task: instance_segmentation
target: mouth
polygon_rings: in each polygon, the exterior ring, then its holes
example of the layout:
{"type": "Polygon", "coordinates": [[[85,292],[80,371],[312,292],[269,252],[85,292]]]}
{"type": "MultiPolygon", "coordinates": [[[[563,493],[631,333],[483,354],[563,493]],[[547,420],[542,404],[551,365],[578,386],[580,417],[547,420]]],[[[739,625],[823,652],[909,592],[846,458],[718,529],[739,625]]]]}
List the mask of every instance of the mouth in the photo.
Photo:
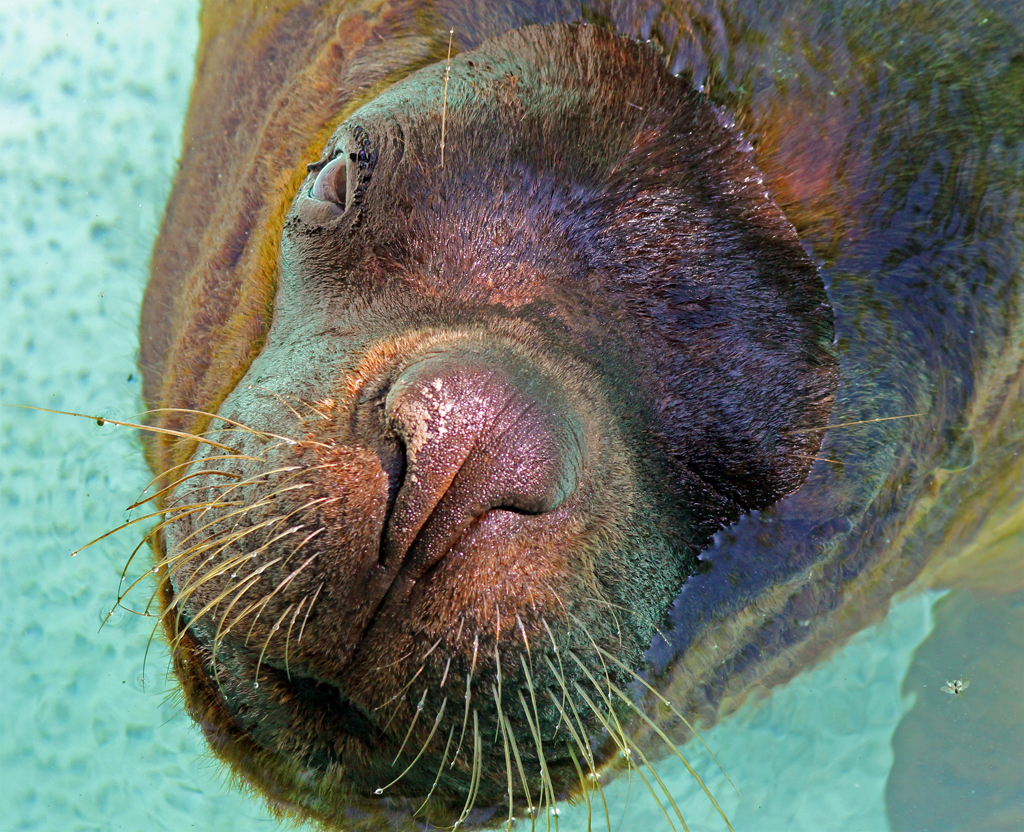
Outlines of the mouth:
{"type": "Polygon", "coordinates": [[[218,754],[263,787],[272,780],[298,795],[334,789],[341,803],[412,800],[430,794],[433,816],[450,825],[471,805],[527,807],[575,793],[618,754],[613,736],[619,715],[633,707],[628,688],[661,608],[685,575],[679,552],[660,531],[659,512],[646,503],[616,432],[597,425],[600,398],[504,342],[446,335],[368,349],[332,392],[302,395],[244,382],[222,407],[226,428],[209,436],[235,453],[201,452],[170,496],[162,563],[166,624],[187,704],[218,754]],[[637,551],[651,554],[637,570],[637,551]]]}
{"type": "Polygon", "coordinates": [[[373,707],[361,703],[342,682],[322,679],[303,667],[261,658],[236,644],[225,644],[216,656],[188,630],[188,622],[179,616],[174,660],[188,706],[216,752],[244,772],[255,767],[261,782],[285,781],[281,760],[301,770],[306,786],[346,779],[346,800],[389,801],[399,806],[412,799],[421,809],[423,794],[435,795],[429,814],[439,826],[465,819],[467,795],[501,813],[510,804],[516,813],[544,802],[549,791],[560,801],[580,789],[580,766],[595,783],[602,768],[619,760],[618,745],[607,729],[632,706],[609,702],[609,692],[628,681],[595,678],[601,671],[574,668],[568,650],[540,651],[484,646],[475,638],[472,656],[457,657],[437,648],[434,662],[422,659],[418,672],[401,676],[404,685],[416,694],[410,697],[394,697],[373,707]],[[444,666],[442,680],[421,688],[412,686],[418,676],[436,679],[437,668],[444,666]]]}

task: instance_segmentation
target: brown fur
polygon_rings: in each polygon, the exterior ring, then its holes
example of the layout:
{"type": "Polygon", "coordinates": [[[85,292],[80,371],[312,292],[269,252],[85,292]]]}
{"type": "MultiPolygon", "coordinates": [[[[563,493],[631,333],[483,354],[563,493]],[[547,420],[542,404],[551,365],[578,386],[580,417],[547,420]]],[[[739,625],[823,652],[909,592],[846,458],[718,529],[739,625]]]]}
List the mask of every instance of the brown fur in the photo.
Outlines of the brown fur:
{"type": "MultiPolygon", "coordinates": [[[[740,54],[719,97],[757,143],[751,150],[721,111],[665,72],[654,52],[604,31],[641,35],[650,24],[642,3],[586,7],[599,29],[514,29],[527,23],[574,19],[559,3],[283,3],[272,11],[208,3],[182,164],[157,246],[141,324],[146,395],[156,427],[211,437],[236,455],[163,434],[148,449],[155,472],[177,478],[159,548],[164,616],[187,706],[219,755],[278,809],[340,829],[411,828],[416,823],[485,825],[590,789],[599,770],[688,735],[687,717],[712,722],[757,686],[780,683],[885,610],[889,597],[922,570],[927,554],[902,555],[977,477],[944,476],[920,487],[905,446],[938,465],[952,452],[941,422],[963,404],[933,405],[925,371],[899,352],[903,416],[931,409],[933,422],[888,428],[888,444],[831,434],[827,454],[803,489],[832,408],[836,379],[830,312],[807,247],[830,266],[870,235],[884,188],[865,196],[873,158],[856,144],[857,102],[823,82],[773,99],[738,92],[760,69],[757,54],[740,54]],[[417,413],[439,414],[416,381],[427,366],[438,389],[477,375],[498,431],[440,443],[416,433],[417,413]],[[335,158],[349,159],[350,202],[337,206],[310,197],[317,174],[335,158]],[[472,514],[472,524],[454,537],[443,511],[416,515],[422,501],[472,514]],[[681,704],[676,710],[636,688],[637,673],[681,704]],[[461,56],[400,82],[446,56],[450,26],[461,56]],[[507,395],[532,432],[500,409],[507,395]],[[538,465],[514,465],[536,440],[538,465]],[[436,461],[450,451],[465,455],[452,471],[436,461]],[[753,515],[796,490],[778,514],[753,515]],[[444,168],[440,165],[441,120],[446,119],[444,168]]],[[[1012,421],[1020,350],[986,363],[984,394],[956,431],[993,432],[1012,421]]],[[[854,360],[837,422],[869,423],[896,384],[866,370],[854,360]]],[[[870,291],[836,271],[847,327],[890,348],[870,291]]],[[[659,45],[686,53],[717,27],[670,4],[658,12],[659,45]]]]}

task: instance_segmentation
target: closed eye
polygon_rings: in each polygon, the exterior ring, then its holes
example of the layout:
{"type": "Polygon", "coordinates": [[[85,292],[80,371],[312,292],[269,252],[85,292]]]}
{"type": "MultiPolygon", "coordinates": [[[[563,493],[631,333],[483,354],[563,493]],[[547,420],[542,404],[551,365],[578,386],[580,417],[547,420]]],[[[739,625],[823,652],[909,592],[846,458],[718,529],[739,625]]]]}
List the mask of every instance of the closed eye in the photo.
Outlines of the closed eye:
{"type": "Polygon", "coordinates": [[[347,173],[348,161],[343,157],[338,157],[326,163],[319,171],[310,190],[311,197],[319,201],[333,203],[344,210],[347,206],[347,173]]]}

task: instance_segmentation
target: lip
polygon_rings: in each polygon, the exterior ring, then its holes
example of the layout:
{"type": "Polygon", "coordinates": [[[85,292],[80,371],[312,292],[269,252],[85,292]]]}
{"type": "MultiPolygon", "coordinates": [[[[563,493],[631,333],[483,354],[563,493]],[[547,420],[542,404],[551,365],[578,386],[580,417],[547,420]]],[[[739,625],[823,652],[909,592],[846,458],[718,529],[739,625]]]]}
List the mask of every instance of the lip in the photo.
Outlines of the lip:
{"type": "Polygon", "coordinates": [[[279,682],[293,694],[296,703],[318,721],[322,721],[325,730],[320,731],[328,738],[352,737],[370,748],[377,748],[396,739],[381,728],[370,713],[351,699],[335,684],[284,668],[280,662],[263,664],[277,674],[279,682]]]}
{"type": "Polygon", "coordinates": [[[423,585],[429,583],[449,558],[463,559],[472,557],[475,549],[484,547],[490,538],[497,536],[514,535],[516,530],[510,527],[520,515],[516,512],[498,508],[489,510],[483,514],[471,519],[461,526],[456,534],[452,535],[442,557],[436,558],[417,576],[415,594],[421,594],[424,590],[423,585]]]}

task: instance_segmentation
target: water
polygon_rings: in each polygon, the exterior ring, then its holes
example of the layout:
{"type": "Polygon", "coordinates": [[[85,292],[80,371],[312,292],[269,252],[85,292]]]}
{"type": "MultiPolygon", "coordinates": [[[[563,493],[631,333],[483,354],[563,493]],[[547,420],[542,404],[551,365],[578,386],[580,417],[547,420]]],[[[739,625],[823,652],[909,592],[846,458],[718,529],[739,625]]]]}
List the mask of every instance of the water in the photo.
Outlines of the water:
{"type": "MultiPolygon", "coordinates": [[[[259,802],[230,789],[166,684],[167,655],[158,641],[146,652],[153,621],[119,611],[98,629],[117,597],[120,571],[138,536],[128,531],[69,558],[70,552],[119,523],[148,481],[137,440],[130,431],[86,420],[4,408],[1,501],[3,665],[0,675],[0,748],[5,790],[4,830],[256,830],[276,824],[259,802]]],[[[5,2],[0,11],[0,271],[2,282],[3,401],[127,419],[140,409],[135,327],[149,252],[174,169],[198,32],[194,2],[5,2]]],[[[885,788],[895,757],[891,741],[901,718],[918,697],[934,696],[946,673],[955,676],[965,659],[955,656],[905,695],[900,688],[915,648],[931,631],[933,593],[903,599],[884,623],[863,631],[828,662],[802,675],[764,702],[753,702],[705,737],[738,793],[699,750],[687,751],[739,830],[887,831],[885,788]]],[[[641,783],[620,781],[609,789],[612,823],[621,816],[623,794],[629,784],[631,809],[621,829],[666,830],[667,824],[641,783]]],[[[693,830],[725,827],[676,765],[662,768],[693,830]]],[[[585,829],[585,811],[565,807],[558,828],[585,829]]],[[[135,608],[144,607],[148,590],[133,593],[135,608]]],[[[976,676],[969,698],[983,685],[976,676]]]]}
{"type": "MultiPolygon", "coordinates": [[[[124,417],[139,410],[136,323],[150,249],[177,158],[197,36],[197,3],[39,3],[0,4],[0,270],[3,282],[3,401],[124,417]]],[[[123,830],[248,829],[247,819],[267,816],[259,804],[223,789],[195,731],[167,698],[165,655],[161,648],[151,650],[142,687],[143,657],[152,623],[120,613],[100,632],[100,621],[116,600],[120,570],[136,539],[130,532],[69,559],[69,552],[124,520],[124,510],[149,480],[133,434],[87,421],[3,408],[2,585],[3,589],[2,760],[5,795],[0,827],[5,830],[123,830]]]]}

